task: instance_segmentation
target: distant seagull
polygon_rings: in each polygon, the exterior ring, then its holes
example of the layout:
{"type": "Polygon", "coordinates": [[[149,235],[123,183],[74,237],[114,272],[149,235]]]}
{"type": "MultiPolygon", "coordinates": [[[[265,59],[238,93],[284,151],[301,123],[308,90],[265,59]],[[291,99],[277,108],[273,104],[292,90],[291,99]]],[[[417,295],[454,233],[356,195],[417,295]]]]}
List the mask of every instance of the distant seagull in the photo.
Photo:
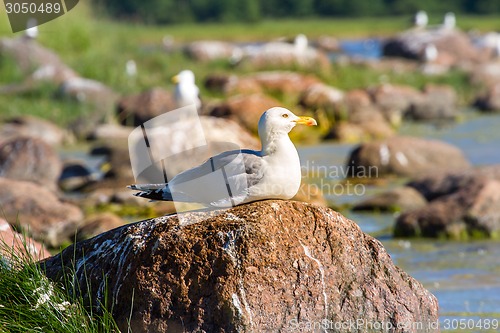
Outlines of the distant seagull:
{"type": "Polygon", "coordinates": [[[168,183],[158,184],[138,184],[129,186],[130,189],[140,191],[134,195],[154,200],[192,202],[214,207],[229,207],[259,200],[272,199],[291,199],[298,192],[301,182],[301,166],[297,150],[287,134],[298,124],[303,124],[309,126],[317,125],[316,121],[309,117],[299,117],[283,107],[274,107],[263,113],[259,121],[258,130],[262,146],[260,151],[246,149],[242,150],[228,151],[212,157],[202,164],[198,166],[180,173],[171,179],[168,183]],[[219,183],[201,185],[204,178],[222,172],[225,176],[221,186],[228,191],[217,191],[219,183]]]}
{"type": "Polygon", "coordinates": [[[174,96],[177,107],[181,107],[194,104],[198,111],[201,107],[201,101],[199,95],[199,88],[196,86],[194,73],[190,70],[184,70],[172,78],[172,80],[175,84],[174,96]]]}
{"type": "Polygon", "coordinates": [[[432,44],[427,44],[424,50],[424,61],[427,63],[431,63],[433,62],[437,59],[438,55],[438,51],[435,45],[431,43],[432,44]]]}
{"type": "Polygon", "coordinates": [[[30,18],[27,22],[27,28],[25,32],[25,36],[30,39],[35,39],[38,37],[39,33],[37,24],[37,20],[34,18],[30,18]]]}
{"type": "Polygon", "coordinates": [[[303,34],[300,34],[296,36],[294,40],[295,51],[298,52],[303,52],[307,50],[308,46],[308,41],[307,37],[303,34]]]}
{"type": "Polygon", "coordinates": [[[128,60],[126,63],[126,73],[129,78],[131,78],[136,77],[137,73],[137,66],[135,61],[133,60],[128,60]]]}
{"type": "Polygon", "coordinates": [[[421,10],[417,12],[414,18],[414,23],[416,27],[420,28],[424,28],[427,26],[428,22],[428,16],[426,12],[422,10],[421,10]]]}
{"type": "Polygon", "coordinates": [[[443,24],[443,28],[449,30],[451,30],[455,28],[456,24],[456,17],[454,13],[453,12],[449,12],[445,14],[443,24]]]}

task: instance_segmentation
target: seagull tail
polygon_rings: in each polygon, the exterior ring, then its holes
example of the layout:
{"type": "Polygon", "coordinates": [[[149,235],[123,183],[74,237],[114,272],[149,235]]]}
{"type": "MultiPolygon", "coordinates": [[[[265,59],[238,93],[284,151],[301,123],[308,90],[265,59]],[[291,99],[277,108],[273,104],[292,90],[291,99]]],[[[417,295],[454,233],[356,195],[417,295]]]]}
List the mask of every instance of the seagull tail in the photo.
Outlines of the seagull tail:
{"type": "Polygon", "coordinates": [[[140,197],[147,198],[153,201],[173,201],[172,195],[170,192],[167,184],[136,184],[127,186],[130,189],[140,191],[134,194],[135,196],[140,197]]]}

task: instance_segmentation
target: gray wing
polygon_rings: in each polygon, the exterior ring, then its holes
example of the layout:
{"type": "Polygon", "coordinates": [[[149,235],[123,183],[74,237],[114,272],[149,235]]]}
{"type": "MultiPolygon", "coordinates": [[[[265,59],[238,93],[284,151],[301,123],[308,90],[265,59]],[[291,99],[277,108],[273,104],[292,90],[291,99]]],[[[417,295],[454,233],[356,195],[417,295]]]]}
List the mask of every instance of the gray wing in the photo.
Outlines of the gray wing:
{"type": "Polygon", "coordinates": [[[245,177],[247,188],[256,184],[263,178],[263,164],[264,162],[259,152],[251,150],[236,150],[232,151],[228,151],[212,157],[199,166],[193,168],[180,173],[173,178],[168,184],[178,184],[194,180],[194,179],[206,176],[218,170],[223,169],[228,179],[233,179],[237,177],[245,177]]]}

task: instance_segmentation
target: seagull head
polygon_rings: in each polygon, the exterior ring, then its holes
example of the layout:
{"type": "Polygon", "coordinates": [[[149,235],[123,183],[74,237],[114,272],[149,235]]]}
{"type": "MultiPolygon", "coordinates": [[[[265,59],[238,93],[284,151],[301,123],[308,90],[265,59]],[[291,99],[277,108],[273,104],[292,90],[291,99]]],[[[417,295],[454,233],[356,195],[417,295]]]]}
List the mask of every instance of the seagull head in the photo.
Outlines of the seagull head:
{"type": "Polygon", "coordinates": [[[272,136],[283,134],[287,134],[298,124],[303,124],[309,126],[318,125],[315,119],[310,117],[298,116],[294,114],[289,110],[285,108],[279,107],[274,107],[264,112],[259,121],[258,131],[261,138],[268,138],[270,134],[272,136]]]}
{"type": "Polygon", "coordinates": [[[195,84],[195,78],[194,73],[190,70],[184,70],[172,78],[172,82],[176,84],[195,84]]]}

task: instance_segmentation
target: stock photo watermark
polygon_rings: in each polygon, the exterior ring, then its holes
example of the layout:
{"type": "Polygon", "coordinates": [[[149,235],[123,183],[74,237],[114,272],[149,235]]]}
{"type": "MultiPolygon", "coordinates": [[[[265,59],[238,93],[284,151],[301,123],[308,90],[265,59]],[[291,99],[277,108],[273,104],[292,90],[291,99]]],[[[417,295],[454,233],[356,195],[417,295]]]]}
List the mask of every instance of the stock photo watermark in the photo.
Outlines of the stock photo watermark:
{"type": "Polygon", "coordinates": [[[301,194],[306,196],[310,193],[322,193],[329,196],[362,196],[366,194],[366,185],[359,182],[359,180],[368,179],[377,179],[379,174],[377,166],[357,166],[356,169],[342,165],[321,165],[308,159],[301,167],[303,176],[312,180],[306,183],[301,189],[301,194]],[[353,182],[354,177],[357,181],[353,182]]]}
{"type": "Polygon", "coordinates": [[[33,0],[29,1],[25,0],[3,0],[5,10],[13,33],[19,32],[24,30],[31,29],[60,17],[72,10],[79,2],[79,0],[33,0]]]}

